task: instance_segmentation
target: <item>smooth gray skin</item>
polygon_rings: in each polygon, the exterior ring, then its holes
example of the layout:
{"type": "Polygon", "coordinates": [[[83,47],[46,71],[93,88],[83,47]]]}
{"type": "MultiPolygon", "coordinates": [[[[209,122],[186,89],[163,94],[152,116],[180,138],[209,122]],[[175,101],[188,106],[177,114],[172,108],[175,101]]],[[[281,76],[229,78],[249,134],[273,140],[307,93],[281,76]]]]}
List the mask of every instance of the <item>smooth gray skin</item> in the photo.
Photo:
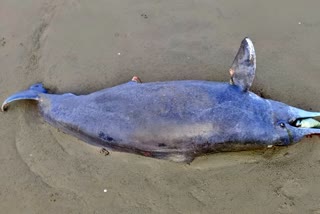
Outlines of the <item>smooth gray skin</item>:
{"type": "Polygon", "coordinates": [[[39,102],[39,108],[45,120],[54,126],[91,144],[113,150],[129,152],[162,159],[168,159],[179,162],[183,161],[190,162],[197,156],[209,153],[227,151],[234,151],[264,148],[270,145],[288,145],[299,141],[303,136],[320,133],[318,129],[297,127],[296,122],[306,118],[320,116],[320,113],[307,112],[278,102],[261,98],[248,90],[253,81],[256,65],[256,58],[253,44],[249,38],[245,38],[242,42],[237,55],[230,70],[231,76],[230,83],[199,81],[181,81],[142,83],[133,81],[86,95],[64,94],[60,95],[48,94],[41,84],[34,84],[30,89],[13,95],[4,102],[1,109],[5,110],[10,102],[22,99],[33,99],[39,102]]]}

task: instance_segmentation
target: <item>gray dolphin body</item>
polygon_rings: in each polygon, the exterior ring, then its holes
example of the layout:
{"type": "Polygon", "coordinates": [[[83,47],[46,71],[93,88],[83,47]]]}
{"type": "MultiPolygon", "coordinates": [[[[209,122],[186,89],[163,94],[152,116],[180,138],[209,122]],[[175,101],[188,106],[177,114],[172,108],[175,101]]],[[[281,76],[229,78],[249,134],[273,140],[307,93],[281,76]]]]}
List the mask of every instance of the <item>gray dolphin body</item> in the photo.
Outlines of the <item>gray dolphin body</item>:
{"type": "Polygon", "coordinates": [[[69,93],[60,95],[48,94],[41,84],[35,84],[25,91],[19,92],[9,97],[2,105],[2,110],[6,110],[10,102],[17,100],[28,99],[37,100],[40,111],[46,121],[54,126],[91,144],[112,150],[129,152],[157,158],[189,162],[199,155],[216,152],[246,150],[264,148],[273,145],[288,145],[297,142],[307,135],[320,134],[319,122],[311,118],[320,116],[320,112],[309,112],[275,101],[262,98],[248,91],[254,78],[256,65],[256,57],[253,45],[249,38],[245,38],[242,42],[237,55],[230,69],[231,79],[229,83],[202,81],[178,81],[143,83],[133,81],[86,95],[79,96],[69,93]]]}

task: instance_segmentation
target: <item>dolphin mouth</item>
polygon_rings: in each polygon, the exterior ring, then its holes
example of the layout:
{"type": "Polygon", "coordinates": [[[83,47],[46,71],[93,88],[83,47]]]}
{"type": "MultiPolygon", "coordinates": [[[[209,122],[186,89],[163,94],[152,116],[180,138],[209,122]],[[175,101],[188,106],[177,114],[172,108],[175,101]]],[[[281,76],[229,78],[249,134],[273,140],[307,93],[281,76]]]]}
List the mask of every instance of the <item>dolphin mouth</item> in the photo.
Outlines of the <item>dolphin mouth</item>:
{"type": "Polygon", "coordinates": [[[320,135],[320,122],[316,118],[320,119],[320,112],[312,112],[293,107],[290,107],[289,114],[290,116],[291,114],[291,120],[290,118],[289,123],[292,127],[296,128],[299,133],[305,136],[320,135]]]}
{"type": "Polygon", "coordinates": [[[313,118],[299,118],[294,121],[292,125],[299,128],[313,128],[320,129],[320,122],[317,120],[313,118]]]}
{"type": "Polygon", "coordinates": [[[292,126],[298,129],[300,133],[307,137],[311,137],[315,135],[319,137],[320,137],[320,122],[314,118],[310,117],[306,118],[298,118],[289,124],[292,126]]]}

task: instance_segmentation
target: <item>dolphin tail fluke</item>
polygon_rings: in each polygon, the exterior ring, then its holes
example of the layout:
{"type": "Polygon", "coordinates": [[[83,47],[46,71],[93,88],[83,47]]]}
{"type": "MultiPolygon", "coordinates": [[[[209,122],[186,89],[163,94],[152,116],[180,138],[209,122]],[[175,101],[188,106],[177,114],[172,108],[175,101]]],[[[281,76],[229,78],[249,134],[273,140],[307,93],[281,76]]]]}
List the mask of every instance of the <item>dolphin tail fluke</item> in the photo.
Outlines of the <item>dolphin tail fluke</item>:
{"type": "Polygon", "coordinates": [[[19,100],[36,100],[38,101],[40,97],[39,95],[43,93],[47,93],[47,91],[43,86],[41,83],[37,83],[31,86],[30,86],[28,90],[18,92],[8,97],[3,103],[1,107],[2,112],[7,110],[10,103],[19,100]]]}

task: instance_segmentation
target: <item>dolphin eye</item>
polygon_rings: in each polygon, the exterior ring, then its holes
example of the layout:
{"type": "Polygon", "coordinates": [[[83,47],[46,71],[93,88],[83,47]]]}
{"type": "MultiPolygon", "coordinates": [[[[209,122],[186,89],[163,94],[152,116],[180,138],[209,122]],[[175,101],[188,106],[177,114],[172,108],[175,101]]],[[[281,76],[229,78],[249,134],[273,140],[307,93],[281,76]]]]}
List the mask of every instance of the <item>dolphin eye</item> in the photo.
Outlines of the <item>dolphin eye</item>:
{"type": "Polygon", "coordinates": [[[280,127],[285,128],[285,124],[282,122],[279,123],[280,127]]]}

